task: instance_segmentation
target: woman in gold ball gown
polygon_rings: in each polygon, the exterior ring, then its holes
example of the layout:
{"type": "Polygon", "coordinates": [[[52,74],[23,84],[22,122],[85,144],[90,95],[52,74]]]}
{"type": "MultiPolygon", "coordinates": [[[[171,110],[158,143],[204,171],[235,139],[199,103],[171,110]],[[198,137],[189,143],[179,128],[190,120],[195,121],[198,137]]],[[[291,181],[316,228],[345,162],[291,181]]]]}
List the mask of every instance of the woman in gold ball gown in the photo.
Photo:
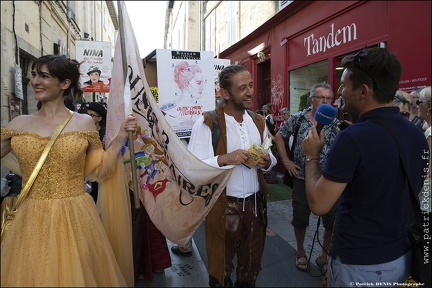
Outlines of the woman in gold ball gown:
{"type": "MultiPolygon", "coordinates": [[[[130,116],[125,119],[107,151],[103,150],[93,121],[89,115],[74,113],[72,117],[54,144],[34,183],[11,223],[1,243],[1,286],[41,286],[45,287],[52,286],[101,286],[105,287],[118,286],[134,286],[133,274],[130,205],[127,187],[124,181],[120,151],[130,131],[136,131],[136,119],[130,116]],[[100,181],[98,210],[91,196],[85,192],[83,179],[86,177],[100,181]]],[[[64,97],[81,92],[79,81],[79,63],[62,56],[47,55],[39,58],[32,64],[32,76],[30,81],[36,101],[42,102],[41,109],[33,114],[18,116],[1,129],[1,148],[2,166],[11,154],[4,158],[10,151],[14,152],[25,184],[29,177],[54,131],[70,111],[64,106],[64,97]]]]}

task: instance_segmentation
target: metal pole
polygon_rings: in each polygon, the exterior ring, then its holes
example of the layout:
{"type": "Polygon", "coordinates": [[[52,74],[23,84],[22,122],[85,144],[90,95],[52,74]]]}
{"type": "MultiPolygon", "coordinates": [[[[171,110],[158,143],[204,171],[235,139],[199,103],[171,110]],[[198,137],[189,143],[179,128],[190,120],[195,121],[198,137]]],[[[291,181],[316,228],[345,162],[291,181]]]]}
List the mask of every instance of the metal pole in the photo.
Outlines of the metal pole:
{"type": "MultiPolygon", "coordinates": [[[[128,131],[129,147],[131,163],[132,177],[134,197],[134,203],[136,209],[140,209],[140,203],[138,191],[139,188],[136,173],[137,169],[136,165],[134,147],[134,143],[132,131],[128,131]]],[[[123,75],[123,81],[125,81],[127,76],[127,61],[125,51],[124,26],[123,28],[123,16],[121,6],[121,1],[117,1],[118,6],[119,20],[119,34],[121,46],[122,55],[123,75]]]]}

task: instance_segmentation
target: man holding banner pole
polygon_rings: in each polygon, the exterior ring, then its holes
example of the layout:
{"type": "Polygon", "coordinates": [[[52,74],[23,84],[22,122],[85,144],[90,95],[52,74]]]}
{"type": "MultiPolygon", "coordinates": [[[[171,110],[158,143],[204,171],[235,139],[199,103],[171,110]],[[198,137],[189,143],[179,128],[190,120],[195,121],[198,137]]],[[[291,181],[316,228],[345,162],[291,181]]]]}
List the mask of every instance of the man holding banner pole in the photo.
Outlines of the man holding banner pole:
{"type": "Polygon", "coordinates": [[[209,281],[210,287],[232,287],[231,274],[234,270],[233,259],[236,254],[238,260],[235,287],[254,287],[258,273],[261,269],[261,259],[265,243],[267,220],[266,206],[267,188],[262,172],[270,170],[276,163],[276,159],[272,154],[268,144],[268,132],[263,117],[251,111],[254,90],[251,75],[243,65],[231,65],[224,68],[219,75],[221,96],[222,94],[225,104],[213,111],[206,112],[195,122],[188,147],[193,154],[211,166],[233,170],[225,188],[206,218],[206,244],[208,259],[209,281]]]}

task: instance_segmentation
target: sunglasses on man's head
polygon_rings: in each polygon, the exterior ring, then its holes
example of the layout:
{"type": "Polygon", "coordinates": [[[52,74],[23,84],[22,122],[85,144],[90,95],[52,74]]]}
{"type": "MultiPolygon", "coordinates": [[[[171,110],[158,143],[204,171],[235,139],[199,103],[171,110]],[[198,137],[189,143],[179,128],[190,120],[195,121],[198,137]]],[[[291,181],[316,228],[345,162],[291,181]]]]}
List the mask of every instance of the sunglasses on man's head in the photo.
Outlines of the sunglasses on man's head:
{"type": "Polygon", "coordinates": [[[377,91],[377,84],[374,77],[373,77],[363,65],[361,61],[361,60],[366,58],[369,52],[366,48],[364,48],[354,55],[352,62],[353,64],[354,65],[364,72],[364,73],[370,77],[373,83],[373,90],[376,91],[377,91]]]}

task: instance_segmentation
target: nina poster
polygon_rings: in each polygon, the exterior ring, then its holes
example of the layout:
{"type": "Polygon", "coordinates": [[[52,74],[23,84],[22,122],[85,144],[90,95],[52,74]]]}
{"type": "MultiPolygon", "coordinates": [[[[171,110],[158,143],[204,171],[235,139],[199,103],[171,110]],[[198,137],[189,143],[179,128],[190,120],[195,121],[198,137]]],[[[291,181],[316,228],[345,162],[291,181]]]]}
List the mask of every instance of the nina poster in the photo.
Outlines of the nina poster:
{"type": "Polygon", "coordinates": [[[76,41],[76,60],[81,63],[80,67],[81,77],[81,85],[84,92],[101,92],[108,93],[110,86],[112,62],[111,61],[111,42],[85,41],[76,41]]]}

